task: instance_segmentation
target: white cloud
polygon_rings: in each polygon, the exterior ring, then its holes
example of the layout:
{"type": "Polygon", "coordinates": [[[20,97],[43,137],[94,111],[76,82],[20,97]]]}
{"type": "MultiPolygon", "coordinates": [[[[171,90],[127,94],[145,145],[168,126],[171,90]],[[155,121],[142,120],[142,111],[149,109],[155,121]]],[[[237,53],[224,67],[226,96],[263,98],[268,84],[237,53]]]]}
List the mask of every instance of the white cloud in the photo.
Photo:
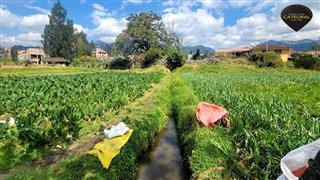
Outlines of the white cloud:
{"type": "Polygon", "coordinates": [[[285,1],[277,2],[268,0],[266,1],[236,1],[232,0],[220,6],[218,1],[196,0],[197,4],[193,1],[168,0],[162,3],[165,6],[170,6],[163,10],[163,21],[169,21],[175,24],[176,30],[183,38],[184,45],[196,45],[200,44],[212,47],[218,49],[246,46],[273,39],[276,40],[288,40],[315,39],[319,39],[320,33],[320,25],[318,21],[320,18],[320,6],[316,6],[312,5],[313,2],[302,1],[300,2],[313,10],[313,18],[300,32],[295,32],[288,27],[285,23],[283,23],[279,15],[282,9],[293,3],[301,3],[299,2],[285,1]],[[220,15],[216,17],[208,10],[213,9],[218,12],[222,8],[241,8],[247,8],[248,15],[245,17],[239,18],[233,26],[225,26],[223,15],[220,15]]]}
{"type": "MultiPolygon", "coordinates": [[[[184,45],[204,45],[219,49],[246,46],[273,39],[276,40],[297,40],[309,38],[312,39],[318,39],[320,34],[320,6],[316,6],[314,1],[297,1],[293,2],[290,0],[281,1],[261,0],[257,1],[243,0],[239,1],[233,0],[224,1],[218,0],[168,0],[163,2],[159,1],[164,7],[162,17],[165,24],[174,24],[178,34],[183,37],[183,41],[184,45]],[[314,15],[310,23],[304,27],[301,31],[295,32],[282,22],[279,14],[283,8],[294,3],[301,3],[311,8],[314,15]],[[227,26],[224,21],[225,19],[222,13],[216,13],[224,9],[224,13],[232,13],[232,8],[244,8],[247,16],[238,19],[234,25],[227,26]]],[[[7,29],[17,28],[23,32],[15,36],[11,36],[1,35],[1,44],[6,43],[10,45],[16,44],[35,45],[40,45],[41,35],[44,25],[49,22],[46,14],[37,14],[25,16],[19,16],[9,11],[5,5],[1,5],[1,26],[7,29]]],[[[110,12],[106,7],[98,3],[92,3],[93,12],[89,15],[95,27],[91,29],[86,28],[79,24],[74,24],[74,28],[79,31],[83,30],[89,37],[94,37],[109,43],[115,41],[117,35],[121,33],[126,27],[126,22],[125,18],[119,18],[114,15],[118,12],[112,11],[110,12]]],[[[137,4],[150,3],[150,0],[146,1],[138,0],[134,1],[128,0],[123,3],[130,4],[137,4]]],[[[41,9],[33,8],[33,9],[41,12],[41,9]]],[[[84,2],[86,0],[79,0],[84,2]]]]}
{"type": "Polygon", "coordinates": [[[46,9],[41,8],[41,7],[29,5],[25,5],[26,8],[38,11],[43,14],[49,14],[50,11],[46,9]]]}
{"type": "Polygon", "coordinates": [[[221,0],[198,0],[199,3],[201,3],[203,8],[208,9],[216,8],[219,9],[224,7],[225,6],[225,2],[224,2],[221,0]]]}
{"type": "Polygon", "coordinates": [[[86,4],[87,1],[85,0],[80,0],[80,4],[82,5],[86,4]]]}
{"type": "Polygon", "coordinates": [[[136,4],[149,3],[152,1],[150,0],[124,0],[123,3],[126,4],[131,4],[129,3],[133,4],[136,4]]]}
{"type": "Polygon", "coordinates": [[[276,16],[277,13],[272,15],[264,13],[259,13],[253,14],[247,17],[242,18],[238,20],[235,25],[229,27],[225,27],[224,32],[220,32],[224,38],[222,39],[218,39],[221,44],[213,43],[215,47],[220,49],[223,48],[247,46],[251,44],[256,44],[264,41],[273,40],[294,40],[311,39],[315,40],[320,38],[320,25],[317,21],[320,17],[320,11],[316,9],[312,9],[314,17],[304,28],[297,32],[294,31],[289,27],[281,20],[280,16],[276,16]],[[229,41],[234,43],[227,42],[229,41]]]}
{"type": "Polygon", "coordinates": [[[109,16],[113,16],[118,13],[115,11],[108,12],[108,9],[101,5],[96,3],[95,3],[93,4],[92,5],[94,10],[91,14],[91,19],[92,17],[93,22],[95,25],[99,25],[100,24],[100,20],[108,16],[111,17],[109,16]]]}
{"type": "Polygon", "coordinates": [[[162,2],[162,5],[165,6],[172,6],[176,4],[176,1],[174,0],[169,0],[162,2]]]}
{"type": "Polygon", "coordinates": [[[228,5],[233,8],[241,8],[246,7],[250,6],[249,7],[255,3],[255,1],[249,0],[229,0],[228,5]]]}
{"type": "Polygon", "coordinates": [[[95,10],[101,11],[105,11],[107,10],[103,7],[105,6],[101,6],[103,5],[97,3],[93,3],[92,5],[95,10]]]}
{"type": "Polygon", "coordinates": [[[24,30],[30,31],[30,30],[38,32],[43,32],[45,25],[49,23],[49,19],[48,15],[42,14],[34,14],[36,15],[24,16],[22,19],[20,23],[20,27],[24,30]]]}
{"type": "Polygon", "coordinates": [[[21,34],[14,36],[7,36],[3,34],[0,35],[0,44],[7,48],[8,47],[12,47],[13,45],[17,45],[34,46],[41,46],[41,33],[38,33],[31,32],[27,33],[21,34]]]}
{"type": "Polygon", "coordinates": [[[76,31],[79,32],[83,31],[83,32],[87,33],[88,32],[88,28],[84,28],[82,25],[78,24],[74,24],[73,26],[76,31]]]}
{"type": "Polygon", "coordinates": [[[113,16],[116,14],[116,11],[108,12],[108,9],[104,8],[105,7],[99,4],[95,3],[92,6],[94,10],[91,14],[92,21],[96,26],[96,28],[92,29],[87,29],[87,32],[88,36],[94,36],[99,37],[99,39],[105,42],[109,43],[113,42],[116,38],[116,36],[122,32],[122,31],[126,26],[126,22],[125,18],[121,19],[118,19],[113,16]]]}
{"type": "Polygon", "coordinates": [[[208,10],[202,9],[198,9],[195,11],[188,10],[186,11],[180,11],[175,13],[169,12],[163,15],[162,17],[165,24],[174,24],[177,33],[183,37],[183,42],[187,45],[196,45],[203,44],[207,45],[210,44],[210,38],[212,37],[223,28],[224,19],[223,17],[217,18],[213,17],[208,10]]]}
{"type": "Polygon", "coordinates": [[[118,19],[111,17],[107,17],[105,18],[100,18],[99,21],[99,25],[94,29],[88,31],[88,35],[92,36],[96,36],[100,37],[100,40],[102,40],[108,43],[113,42],[115,39],[117,35],[121,33],[123,29],[125,29],[127,23],[125,19],[118,19]]]}
{"type": "Polygon", "coordinates": [[[0,11],[0,16],[1,20],[0,24],[2,28],[12,28],[16,26],[20,22],[21,18],[20,16],[19,18],[19,16],[12,13],[7,9],[6,10],[5,6],[1,6],[0,11]]]}

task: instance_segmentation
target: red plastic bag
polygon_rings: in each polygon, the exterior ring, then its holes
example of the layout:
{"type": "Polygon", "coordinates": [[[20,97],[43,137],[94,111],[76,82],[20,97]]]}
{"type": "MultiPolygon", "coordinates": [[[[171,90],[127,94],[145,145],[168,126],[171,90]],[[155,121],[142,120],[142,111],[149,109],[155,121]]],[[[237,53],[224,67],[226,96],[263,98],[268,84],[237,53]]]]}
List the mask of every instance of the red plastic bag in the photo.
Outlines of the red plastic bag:
{"type": "Polygon", "coordinates": [[[214,127],[216,122],[221,119],[226,117],[228,112],[223,108],[219,106],[212,104],[211,104],[204,102],[200,102],[197,108],[196,113],[197,120],[203,123],[206,127],[211,128],[209,127],[214,127]]]}

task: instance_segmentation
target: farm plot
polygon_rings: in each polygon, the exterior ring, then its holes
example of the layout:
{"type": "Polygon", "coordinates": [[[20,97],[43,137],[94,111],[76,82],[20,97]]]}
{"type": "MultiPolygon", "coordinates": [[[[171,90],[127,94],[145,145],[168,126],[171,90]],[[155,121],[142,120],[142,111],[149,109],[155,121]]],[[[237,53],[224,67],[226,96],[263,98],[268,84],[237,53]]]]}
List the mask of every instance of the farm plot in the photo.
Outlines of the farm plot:
{"type": "Polygon", "coordinates": [[[92,121],[111,111],[116,111],[129,102],[143,95],[146,90],[150,88],[152,83],[158,83],[162,76],[160,73],[145,73],[117,72],[109,71],[111,72],[73,75],[67,76],[21,77],[14,77],[0,78],[0,115],[7,121],[0,123],[0,166],[2,171],[10,168],[24,159],[33,159],[37,157],[39,148],[40,149],[67,142],[78,137],[81,123],[88,121],[92,121]],[[11,127],[8,121],[10,117],[14,118],[16,126],[11,127]]]}
{"type": "MultiPolygon", "coordinates": [[[[224,107],[228,110],[232,125],[231,130],[224,130],[220,128],[212,129],[215,134],[214,138],[206,141],[219,148],[235,149],[233,154],[227,154],[221,153],[220,160],[222,156],[228,164],[239,167],[237,168],[222,167],[227,168],[222,176],[244,178],[268,178],[273,179],[279,176],[281,172],[279,164],[282,157],[290,151],[300,146],[308,143],[320,137],[320,74],[315,72],[305,73],[294,71],[281,72],[273,70],[244,70],[235,68],[231,69],[212,66],[203,66],[190,72],[184,71],[181,76],[193,90],[194,94],[202,101],[213,103],[224,107]],[[215,73],[208,73],[210,68],[215,73]],[[229,147],[231,142],[232,148],[229,147]]],[[[222,163],[213,160],[207,160],[203,154],[197,156],[196,150],[192,155],[195,163],[191,164],[198,175],[212,167],[211,171],[223,171],[215,169],[222,163]]],[[[210,134],[206,128],[198,132],[200,138],[204,134],[210,134]]]]}

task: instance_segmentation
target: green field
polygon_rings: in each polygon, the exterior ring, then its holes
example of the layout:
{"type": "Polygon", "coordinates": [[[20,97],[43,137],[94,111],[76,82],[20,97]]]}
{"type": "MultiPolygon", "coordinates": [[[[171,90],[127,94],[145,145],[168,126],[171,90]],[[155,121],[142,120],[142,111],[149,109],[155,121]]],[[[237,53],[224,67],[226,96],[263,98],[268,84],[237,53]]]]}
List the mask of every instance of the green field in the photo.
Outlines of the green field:
{"type": "Polygon", "coordinates": [[[183,157],[189,166],[192,178],[197,179],[274,179],[281,174],[280,165],[280,159],[287,153],[296,148],[319,138],[320,124],[320,73],[315,71],[287,69],[279,69],[257,68],[253,66],[217,64],[219,65],[186,65],[172,73],[167,73],[161,68],[151,68],[144,70],[111,71],[62,76],[8,77],[0,78],[0,87],[4,90],[1,95],[0,114],[9,114],[17,120],[17,130],[7,127],[7,131],[1,132],[1,148],[0,156],[2,164],[8,163],[13,166],[1,170],[8,174],[8,169],[24,162],[37,159],[41,145],[49,149],[58,143],[65,142],[66,148],[76,137],[81,139],[81,134],[86,134],[98,131],[100,126],[107,127],[122,120],[133,129],[134,133],[119,155],[113,160],[109,170],[104,170],[96,157],[90,156],[84,152],[72,155],[56,163],[30,171],[28,167],[23,165],[13,170],[9,179],[41,178],[62,179],[133,179],[137,177],[136,170],[142,156],[154,142],[156,136],[165,126],[169,118],[175,119],[183,157]],[[210,129],[206,128],[195,120],[195,109],[200,101],[204,101],[222,106],[228,110],[232,128],[226,129],[220,126],[210,129]],[[13,158],[9,159],[7,153],[9,141],[16,146],[13,158]],[[108,117],[109,111],[117,112],[108,117]]]}
{"type": "Polygon", "coordinates": [[[0,102],[0,115],[7,117],[13,117],[16,121],[16,128],[10,128],[8,124],[0,124],[1,128],[0,135],[1,140],[0,147],[1,151],[0,160],[0,164],[1,170],[7,169],[24,160],[37,158],[38,151],[44,148],[60,145],[75,139],[82,134],[94,127],[96,121],[103,121],[104,116],[115,111],[119,111],[121,107],[141,96],[150,88],[152,83],[158,83],[162,75],[159,73],[149,73],[111,72],[104,72],[102,73],[95,73],[64,76],[44,76],[22,77],[12,77],[0,78],[0,87],[1,91],[0,102]]]}
{"type": "MultiPolygon", "coordinates": [[[[195,163],[194,166],[197,171],[206,170],[213,166],[230,166],[230,161],[238,166],[237,168],[229,168],[220,174],[237,178],[249,178],[256,177],[260,179],[267,178],[273,179],[279,176],[281,171],[279,164],[281,158],[289,151],[319,138],[320,124],[320,74],[312,72],[307,73],[304,71],[280,71],[271,69],[265,70],[250,69],[240,66],[237,68],[232,69],[219,66],[212,68],[205,66],[201,66],[191,71],[186,70],[182,70],[181,77],[192,89],[197,99],[222,106],[228,110],[232,126],[230,130],[223,129],[216,132],[214,136],[222,136],[226,141],[219,142],[219,140],[212,143],[221,148],[220,154],[226,156],[220,161],[210,161],[202,163],[195,163]]],[[[191,161],[201,161],[201,157],[196,154],[191,156],[191,161]]]]}
{"type": "Polygon", "coordinates": [[[0,76],[24,76],[41,75],[60,74],[72,74],[76,73],[91,72],[96,70],[94,69],[89,69],[77,67],[54,66],[36,65],[24,67],[22,66],[15,66],[11,65],[13,66],[0,66],[0,76]]]}

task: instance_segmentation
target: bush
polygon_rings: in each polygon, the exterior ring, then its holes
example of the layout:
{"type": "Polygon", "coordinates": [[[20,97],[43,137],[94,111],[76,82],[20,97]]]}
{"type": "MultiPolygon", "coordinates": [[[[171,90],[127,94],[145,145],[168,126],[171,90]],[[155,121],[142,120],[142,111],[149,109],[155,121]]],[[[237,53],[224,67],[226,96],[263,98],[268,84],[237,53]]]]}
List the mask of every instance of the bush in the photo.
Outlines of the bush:
{"type": "Polygon", "coordinates": [[[167,68],[171,70],[171,71],[179,67],[183,66],[185,62],[184,57],[184,55],[182,51],[178,49],[168,49],[166,52],[167,57],[166,60],[167,61],[166,64],[167,68]]]}
{"type": "Polygon", "coordinates": [[[75,66],[80,66],[81,65],[81,61],[77,58],[73,59],[70,63],[70,65],[75,66]]]}
{"type": "Polygon", "coordinates": [[[315,57],[311,54],[305,53],[293,53],[292,55],[291,53],[291,58],[294,60],[301,58],[311,58],[315,57]]]}
{"type": "Polygon", "coordinates": [[[21,61],[19,65],[28,66],[28,65],[32,65],[32,61],[30,60],[23,60],[25,61],[21,61]]]}
{"type": "Polygon", "coordinates": [[[151,49],[147,51],[144,55],[144,56],[141,66],[144,67],[149,67],[153,65],[154,63],[155,65],[156,60],[160,58],[161,58],[161,50],[157,48],[151,48],[151,49]]]}
{"type": "Polygon", "coordinates": [[[272,52],[266,52],[268,53],[264,53],[263,56],[263,66],[272,67],[278,66],[283,64],[283,63],[279,54],[272,52]]]}
{"type": "Polygon", "coordinates": [[[313,57],[309,55],[304,55],[306,56],[300,56],[293,61],[295,67],[300,68],[309,69],[313,69],[320,70],[320,59],[318,58],[313,57]]]}
{"type": "Polygon", "coordinates": [[[248,54],[247,57],[250,62],[256,63],[260,61],[261,63],[263,60],[263,54],[261,53],[257,53],[253,54],[248,54]]]}
{"type": "Polygon", "coordinates": [[[251,62],[255,63],[257,66],[262,67],[274,67],[283,65],[283,63],[279,54],[272,52],[269,52],[265,53],[261,53],[251,54],[247,55],[248,60],[251,62]]]}
{"type": "Polygon", "coordinates": [[[113,59],[109,62],[108,67],[111,69],[130,69],[132,66],[132,62],[130,58],[128,57],[117,57],[113,59]]]}
{"type": "Polygon", "coordinates": [[[78,59],[82,62],[92,62],[97,60],[98,59],[88,56],[83,56],[78,59]]]}

